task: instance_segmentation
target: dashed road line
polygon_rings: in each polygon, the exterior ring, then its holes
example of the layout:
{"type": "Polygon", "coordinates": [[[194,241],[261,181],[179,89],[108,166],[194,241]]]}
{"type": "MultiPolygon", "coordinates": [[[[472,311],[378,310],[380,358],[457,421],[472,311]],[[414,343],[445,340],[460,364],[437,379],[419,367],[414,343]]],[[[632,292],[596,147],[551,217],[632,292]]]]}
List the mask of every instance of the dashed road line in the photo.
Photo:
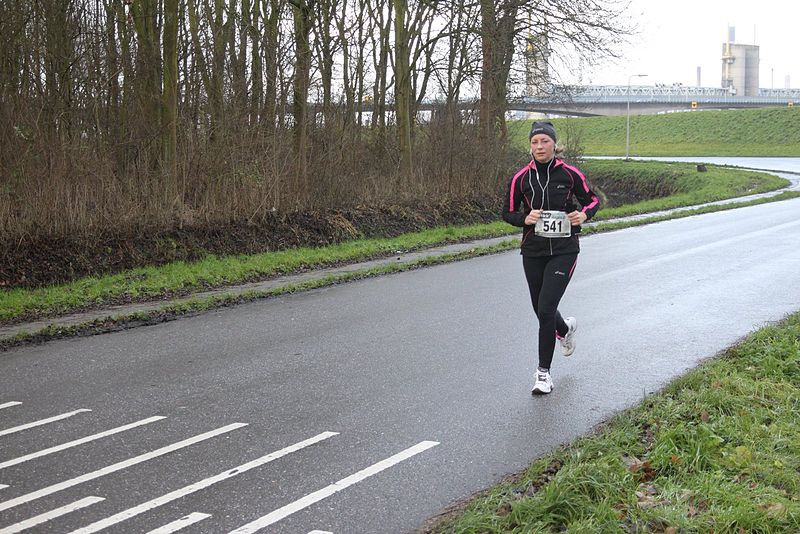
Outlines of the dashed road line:
{"type": "Polygon", "coordinates": [[[26,494],[4,502],[0,502],[0,512],[77,485],[152,459],[242,427],[248,425],[244,423],[235,423],[193,437],[127,460],[122,461],[100,469],[60,483],[26,494]]]}
{"type": "Polygon", "coordinates": [[[386,469],[439,444],[433,441],[423,441],[418,444],[347,477],[280,508],[232,531],[228,534],[248,534],[256,532],[340,491],[386,469]]]}
{"type": "Polygon", "coordinates": [[[10,487],[8,485],[0,484],[0,490],[10,487]]]}
{"type": "Polygon", "coordinates": [[[14,534],[20,532],[62,516],[77,510],[105,500],[103,497],[90,496],[75,502],[41,514],[11,525],[0,530],[0,534],[14,534]]]}
{"type": "Polygon", "coordinates": [[[169,493],[76,530],[69,534],[87,534],[94,533],[124,521],[130,518],[173,501],[222,481],[233,477],[319,442],[337,435],[337,432],[323,432],[313,437],[284,448],[218,474],[169,493]]]}
{"type": "Polygon", "coordinates": [[[36,458],[57,452],[76,446],[121,432],[166,418],[163,416],[154,416],[149,418],[112,429],[63,444],[46,449],[0,463],[0,470],[36,458]]]}
{"type": "Polygon", "coordinates": [[[147,534],[170,534],[210,517],[212,516],[209,514],[195,512],[156,529],[148,532],[147,534]]]}
{"type": "Polygon", "coordinates": [[[74,411],[62,414],[23,425],[4,430],[0,430],[0,436],[2,436],[44,425],[61,420],[71,417],[79,413],[92,411],[89,409],[79,409],[74,411]]]}
{"type": "Polygon", "coordinates": [[[15,406],[21,405],[22,403],[23,402],[15,401],[11,401],[1,404],[0,405],[0,409],[3,409],[15,406]]]}

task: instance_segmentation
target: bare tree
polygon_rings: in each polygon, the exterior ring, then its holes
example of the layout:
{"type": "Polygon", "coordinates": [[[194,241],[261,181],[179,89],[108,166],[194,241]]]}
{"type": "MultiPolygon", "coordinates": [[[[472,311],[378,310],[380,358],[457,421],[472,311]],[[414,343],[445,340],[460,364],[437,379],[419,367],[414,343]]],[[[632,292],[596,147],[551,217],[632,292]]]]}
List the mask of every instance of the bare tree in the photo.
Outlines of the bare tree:
{"type": "MultiPolygon", "coordinates": [[[[316,33],[316,38],[314,42],[317,51],[322,90],[322,109],[325,127],[331,127],[333,120],[333,89],[334,55],[339,51],[339,39],[332,36],[334,14],[340,7],[337,0],[331,0],[323,2],[318,2],[314,5],[317,11],[314,29],[316,33]]],[[[340,8],[346,8],[345,2],[340,8]]]]}
{"type": "Polygon", "coordinates": [[[394,21],[395,43],[394,68],[395,88],[395,112],[397,127],[398,148],[400,156],[399,170],[402,177],[410,177],[412,170],[412,154],[411,133],[414,122],[412,114],[412,69],[410,63],[410,44],[411,36],[408,5],[407,0],[394,0],[394,21]]]}
{"type": "Polygon", "coordinates": [[[309,124],[308,101],[312,53],[309,39],[313,21],[313,11],[317,0],[289,0],[293,7],[294,17],[295,65],[293,92],[294,146],[296,161],[296,179],[299,195],[304,196],[309,195],[308,156],[308,132],[309,124]]]}
{"type": "Polygon", "coordinates": [[[496,2],[492,0],[481,0],[481,28],[482,50],[480,120],[482,140],[489,145],[493,145],[496,139],[505,140],[507,133],[505,126],[505,101],[508,84],[508,77],[511,65],[517,13],[519,8],[519,2],[496,2]]]}
{"type": "Polygon", "coordinates": [[[379,128],[381,137],[385,125],[387,97],[387,92],[390,88],[389,75],[390,34],[393,23],[393,12],[391,0],[374,0],[376,4],[366,7],[378,32],[372,34],[373,39],[371,45],[375,76],[372,99],[373,103],[372,126],[379,128]]]}
{"type": "Polygon", "coordinates": [[[620,14],[626,4],[626,0],[576,0],[572,1],[556,0],[503,0],[499,2],[481,0],[481,22],[480,31],[482,51],[481,94],[480,116],[482,136],[487,142],[494,140],[505,141],[507,134],[505,123],[506,99],[509,89],[509,82],[516,50],[525,50],[524,34],[528,32],[541,33],[543,29],[546,33],[545,43],[552,48],[558,47],[562,58],[569,64],[569,57],[576,59],[580,57],[595,61],[615,54],[615,48],[629,30],[620,20],[620,14]]]}
{"type": "Polygon", "coordinates": [[[152,159],[151,165],[157,161],[157,151],[152,150],[156,145],[161,127],[160,113],[161,101],[161,29],[159,25],[159,0],[141,0],[128,5],[137,35],[134,88],[136,112],[141,118],[135,122],[138,126],[137,137],[139,143],[151,149],[147,151],[152,159]]]}
{"type": "Polygon", "coordinates": [[[162,166],[173,180],[177,174],[177,127],[178,105],[178,44],[179,0],[164,0],[163,63],[163,87],[161,103],[161,130],[162,166]]]}
{"type": "MultiPolygon", "coordinates": [[[[278,77],[279,67],[279,39],[280,35],[279,24],[283,7],[280,0],[263,0],[265,17],[264,42],[263,48],[265,69],[264,70],[265,85],[264,108],[262,115],[262,122],[270,132],[275,129],[278,109],[282,108],[279,104],[279,81],[278,77]]],[[[279,124],[283,124],[282,119],[279,124]]]]}
{"type": "Polygon", "coordinates": [[[431,36],[435,3],[418,2],[412,5],[405,0],[394,0],[395,53],[394,57],[395,109],[401,177],[411,177],[413,170],[412,154],[413,150],[412,140],[416,114],[417,90],[423,95],[430,72],[430,62],[429,47],[434,41],[431,36]],[[426,58],[425,67],[417,68],[415,64],[422,57],[426,58]],[[421,87],[416,86],[421,81],[421,87]]]}

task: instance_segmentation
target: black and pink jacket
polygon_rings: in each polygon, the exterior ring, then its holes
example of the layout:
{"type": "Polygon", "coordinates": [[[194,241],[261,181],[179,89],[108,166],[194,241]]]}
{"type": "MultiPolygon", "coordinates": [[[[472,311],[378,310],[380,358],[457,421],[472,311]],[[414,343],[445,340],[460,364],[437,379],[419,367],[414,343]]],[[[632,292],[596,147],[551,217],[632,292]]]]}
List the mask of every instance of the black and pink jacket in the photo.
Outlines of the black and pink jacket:
{"type": "Polygon", "coordinates": [[[516,173],[509,182],[502,215],[504,220],[510,224],[523,228],[521,251],[522,256],[541,256],[576,253],[580,250],[578,236],[581,230],[580,226],[571,226],[572,233],[571,237],[549,238],[534,235],[534,227],[525,225],[524,220],[529,212],[535,209],[556,210],[568,213],[577,210],[583,211],[589,221],[599,208],[599,201],[582,172],[559,159],[552,159],[548,165],[532,161],[516,173]]]}

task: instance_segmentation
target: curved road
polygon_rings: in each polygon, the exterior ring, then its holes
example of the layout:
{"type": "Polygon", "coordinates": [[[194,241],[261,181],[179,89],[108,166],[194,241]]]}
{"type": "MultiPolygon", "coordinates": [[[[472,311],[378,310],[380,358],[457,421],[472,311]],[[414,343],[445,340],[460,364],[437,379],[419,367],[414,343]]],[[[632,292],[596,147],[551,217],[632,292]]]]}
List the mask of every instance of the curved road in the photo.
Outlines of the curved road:
{"type": "Polygon", "coordinates": [[[176,532],[384,533],[412,531],[442,508],[527,466],[531,460],[584,433],[762,325],[775,321],[800,308],[800,199],[681,219],[585,237],[578,268],[560,309],[579,318],[578,348],[572,358],[556,357],[553,368],[555,393],[541,398],[528,394],[534,369],[532,316],[518,252],[511,252],[270,299],[151,327],[12,350],[0,355],[0,532],[176,532]]]}

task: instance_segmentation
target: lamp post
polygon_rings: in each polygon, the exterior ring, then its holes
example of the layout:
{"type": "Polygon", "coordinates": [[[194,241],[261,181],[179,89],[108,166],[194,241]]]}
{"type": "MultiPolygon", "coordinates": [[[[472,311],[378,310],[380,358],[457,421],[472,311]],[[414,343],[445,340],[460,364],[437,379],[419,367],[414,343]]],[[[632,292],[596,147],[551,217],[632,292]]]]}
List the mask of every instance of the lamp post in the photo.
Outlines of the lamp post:
{"type": "Polygon", "coordinates": [[[627,92],[627,107],[626,130],[626,148],[625,161],[629,160],[630,132],[630,97],[631,79],[634,77],[644,77],[649,76],[646,74],[633,74],[628,77],[627,92]]]}

